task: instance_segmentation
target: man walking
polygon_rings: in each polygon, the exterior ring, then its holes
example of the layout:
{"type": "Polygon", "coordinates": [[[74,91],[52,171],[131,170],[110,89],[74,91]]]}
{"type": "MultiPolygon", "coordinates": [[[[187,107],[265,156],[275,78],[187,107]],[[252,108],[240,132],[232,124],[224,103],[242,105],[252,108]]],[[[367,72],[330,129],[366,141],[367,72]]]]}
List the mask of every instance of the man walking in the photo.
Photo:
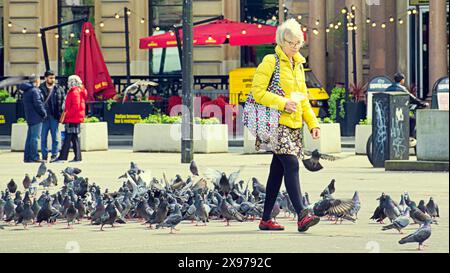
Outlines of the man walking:
{"type": "Polygon", "coordinates": [[[59,126],[59,120],[61,116],[63,111],[64,97],[64,92],[63,88],[56,83],[55,73],[50,70],[45,73],[45,82],[41,84],[39,88],[43,96],[45,109],[47,113],[47,118],[43,122],[42,126],[41,141],[41,145],[42,159],[47,162],[48,158],[48,140],[47,142],[49,131],[52,138],[51,161],[55,161],[58,155],[59,149],[58,151],[59,140],[58,142],[59,126]]]}
{"type": "Polygon", "coordinates": [[[27,136],[25,145],[24,160],[25,163],[43,163],[39,158],[38,148],[39,140],[41,134],[42,124],[47,115],[44,105],[43,97],[39,89],[40,80],[38,76],[32,75],[30,78],[29,82],[21,84],[18,88],[23,91],[23,100],[25,116],[28,126],[27,136]]]}

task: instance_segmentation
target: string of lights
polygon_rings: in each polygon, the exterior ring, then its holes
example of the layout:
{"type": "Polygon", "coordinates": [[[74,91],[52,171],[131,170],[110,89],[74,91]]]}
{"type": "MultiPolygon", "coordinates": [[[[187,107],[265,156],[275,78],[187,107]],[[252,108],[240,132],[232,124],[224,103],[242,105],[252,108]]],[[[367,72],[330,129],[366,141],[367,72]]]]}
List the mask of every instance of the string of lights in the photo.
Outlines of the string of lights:
{"type": "MultiPolygon", "coordinates": [[[[382,29],[386,29],[388,25],[397,23],[400,25],[404,24],[407,16],[413,16],[419,13],[416,8],[412,8],[407,10],[405,13],[401,14],[396,17],[390,16],[387,21],[376,21],[368,17],[359,24],[351,22],[347,23],[347,29],[350,31],[357,31],[364,24],[370,25],[372,28],[381,27],[382,29]]],[[[330,20],[326,24],[325,32],[329,33],[334,30],[338,30],[343,26],[343,22],[337,18],[341,16],[347,16],[348,20],[354,19],[356,15],[355,16],[356,7],[354,5],[349,9],[345,7],[341,9],[341,14],[330,20]]],[[[299,14],[296,19],[298,20],[302,27],[302,32],[307,32],[311,31],[315,35],[321,34],[318,28],[322,22],[317,18],[314,22],[314,26],[310,26],[302,22],[303,16],[299,14]]],[[[104,29],[108,21],[120,19],[124,16],[123,10],[118,10],[113,16],[105,18],[94,26],[104,29]]],[[[9,29],[15,26],[21,29],[21,33],[25,34],[30,33],[36,33],[38,37],[42,36],[39,30],[30,30],[23,26],[10,20],[7,25],[9,29]]],[[[129,16],[135,15],[139,20],[140,24],[144,24],[146,21],[145,17],[141,16],[130,9],[128,9],[127,14],[129,16]]],[[[254,17],[250,23],[251,24],[257,24],[259,27],[265,24],[272,25],[267,23],[268,20],[264,20],[254,17]]],[[[59,32],[53,33],[55,39],[60,39],[61,37],[59,32]]],[[[69,34],[70,39],[74,39],[78,36],[73,32],[69,34]]],[[[277,22],[278,18],[275,15],[270,18],[273,22],[277,22]]],[[[162,29],[158,26],[155,26],[154,31],[159,31],[162,29]]],[[[249,23],[246,19],[243,23],[249,23]]],[[[66,39],[64,43],[69,44],[66,39]]],[[[243,30],[243,34],[247,31],[243,30]]],[[[210,34],[211,39],[214,38],[210,34]]],[[[78,44],[80,41],[78,38],[78,44]]]]}

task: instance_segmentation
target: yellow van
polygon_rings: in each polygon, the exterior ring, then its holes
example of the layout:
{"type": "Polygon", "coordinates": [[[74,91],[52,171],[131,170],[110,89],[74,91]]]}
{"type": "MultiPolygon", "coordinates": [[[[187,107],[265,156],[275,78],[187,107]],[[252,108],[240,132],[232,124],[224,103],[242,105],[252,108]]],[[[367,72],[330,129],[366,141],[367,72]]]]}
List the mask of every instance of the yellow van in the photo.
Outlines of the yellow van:
{"type": "MultiPolygon", "coordinates": [[[[251,89],[254,75],[256,72],[256,68],[240,68],[230,71],[229,77],[230,95],[230,103],[235,105],[245,102],[249,93],[251,89]]],[[[318,117],[323,117],[327,116],[328,112],[328,103],[329,95],[326,91],[321,85],[313,73],[311,69],[305,69],[306,84],[308,89],[309,97],[312,106],[315,113],[318,117]]]]}

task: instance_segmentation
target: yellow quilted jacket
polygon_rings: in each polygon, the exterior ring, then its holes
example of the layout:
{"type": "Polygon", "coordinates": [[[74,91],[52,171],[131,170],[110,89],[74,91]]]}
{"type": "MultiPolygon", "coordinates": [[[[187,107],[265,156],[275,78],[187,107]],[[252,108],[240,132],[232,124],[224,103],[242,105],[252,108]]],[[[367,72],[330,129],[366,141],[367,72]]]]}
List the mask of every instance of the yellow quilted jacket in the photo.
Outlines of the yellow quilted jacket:
{"type": "Polygon", "coordinates": [[[278,45],[275,50],[280,60],[280,85],[285,93],[285,97],[280,96],[267,91],[270,81],[275,70],[276,60],[273,54],[266,56],[258,67],[255,74],[251,91],[256,102],[265,106],[282,111],[279,123],[293,129],[298,129],[303,127],[303,119],[310,130],[319,127],[319,123],[308,99],[308,92],[305,80],[305,75],[303,65],[306,61],[304,57],[299,53],[294,56],[295,68],[293,69],[289,59],[278,45]],[[291,98],[291,92],[302,92],[306,98],[300,102],[295,113],[289,113],[285,111],[285,105],[287,100],[291,98]]]}

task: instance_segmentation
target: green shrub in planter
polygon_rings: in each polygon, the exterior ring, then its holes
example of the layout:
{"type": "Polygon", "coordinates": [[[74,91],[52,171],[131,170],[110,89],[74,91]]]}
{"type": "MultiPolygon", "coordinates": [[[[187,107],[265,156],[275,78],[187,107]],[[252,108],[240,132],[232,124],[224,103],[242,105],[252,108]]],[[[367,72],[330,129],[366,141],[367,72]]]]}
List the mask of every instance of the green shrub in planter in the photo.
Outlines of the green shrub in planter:
{"type": "Polygon", "coordinates": [[[101,121],[96,117],[86,117],[84,121],[84,123],[98,123],[101,121]]]}
{"type": "Polygon", "coordinates": [[[25,124],[26,122],[27,121],[23,118],[19,118],[17,121],[18,124],[25,124]]]}
{"type": "Polygon", "coordinates": [[[359,123],[359,125],[372,125],[372,120],[370,119],[361,119],[359,123]]]}
{"type": "Polygon", "coordinates": [[[5,90],[0,90],[0,103],[15,103],[18,101],[15,98],[11,97],[9,93],[5,90]]]}

